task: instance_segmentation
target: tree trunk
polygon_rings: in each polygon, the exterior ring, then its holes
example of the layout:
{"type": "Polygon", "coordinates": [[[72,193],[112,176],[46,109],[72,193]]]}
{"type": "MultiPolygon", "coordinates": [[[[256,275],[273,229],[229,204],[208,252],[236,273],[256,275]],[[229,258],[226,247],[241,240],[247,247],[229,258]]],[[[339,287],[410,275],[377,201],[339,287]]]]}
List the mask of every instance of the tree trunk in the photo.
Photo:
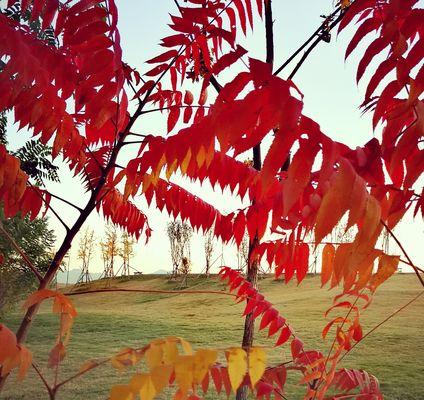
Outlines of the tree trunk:
{"type": "MultiPolygon", "coordinates": [[[[266,47],[266,62],[272,66],[274,59],[273,25],[271,0],[264,0],[265,12],[266,47]]],[[[247,269],[247,281],[251,283],[256,289],[258,278],[258,259],[251,256],[259,244],[259,240],[256,235],[249,245],[249,255],[247,269]]],[[[254,333],[254,321],[253,314],[249,313],[245,319],[244,333],[243,335],[242,346],[246,351],[253,345],[254,333]]],[[[262,167],[261,156],[261,147],[259,142],[253,149],[253,167],[258,171],[260,171],[262,167]]],[[[236,399],[239,400],[247,400],[248,386],[242,386],[237,390],[236,399]]]]}

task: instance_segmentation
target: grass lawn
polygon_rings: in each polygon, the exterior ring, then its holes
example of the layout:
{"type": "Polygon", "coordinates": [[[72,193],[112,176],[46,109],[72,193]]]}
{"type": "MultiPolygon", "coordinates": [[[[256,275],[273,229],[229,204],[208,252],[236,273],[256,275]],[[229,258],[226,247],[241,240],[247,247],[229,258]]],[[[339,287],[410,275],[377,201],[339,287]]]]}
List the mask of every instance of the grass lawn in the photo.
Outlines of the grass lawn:
{"type": "MultiPolygon", "coordinates": [[[[230,297],[205,295],[174,295],[131,293],[100,293],[71,297],[79,313],[75,322],[67,356],[60,369],[60,377],[64,379],[77,371],[82,363],[88,359],[105,357],[125,347],[140,347],[152,339],[173,335],[182,337],[191,342],[195,349],[199,346],[221,348],[240,344],[244,322],[241,316],[243,305],[235,304],[230,297]]],[[[418,400],[424,398],[423,380],[424,376],[424,343],[421,336],[424,325],[424,298],[421,298],[397,315],[358,346],[343,362],[343,366],[364,369],[378,377],[386,399],[418,400]]],[[[270,301],[274,303],[295,329],[307,348],[328,349],[329,343],[320,340],[320,332],[325,323],[323,313],[331,303],[331,297],[336,293],[319,288],[319,277],[307,277],[299,288],[294,284],[285,285],[268,278],[260,281],[260,290],[270,301]]],[[[381,286],[372,305],[363,315],[362,319],[365,332],[409,300],[422,289],[414,275],[399,274],[381,286]]],[[[127,383],[129,374],[119,373],[107,364],[62,387],[56,399],[107,399],[109,388],[117,382],[127,383]]],[[[58,326],[57,315],[51,314],[51,304],[45,304],[42,308],[33,325],[27,342],[41,368],[47,372],[47,355],[54,341],[58,326]]],[[[1,399],[47,399],[47,394],[32,369],[24,382],[16,382],[14,378],[10,379],[1,399]]],[[[179,285],[160,276],[143,276],[127,281],[113,281],[113,287],[134,288],[173,289],[179,285]]],[[[219,290],[225,287],[214,278],[209,279],[193,277],[188,280],[191,288],[219,290]]],[[[268,350],[269,363],[280,362],[289,359],[289,349],[285,346],[274,350],[268,350]]],[[[300,376],[294,376],[287,385],[286,396],[289,400],[302,398],[296,383],[300,376]]],[[[3,322],[11,328],[16,328],[22,313],[9,315],[3,322]]],[[[266,339],[265,334],[258,333],[257,343],[271,346],[274,342],[266,339]]],[[[210,399],[219,397],[211,391],[210,399]]],[[[53,374],[48,371],[49,379],[53,379],[53,374]]]]}

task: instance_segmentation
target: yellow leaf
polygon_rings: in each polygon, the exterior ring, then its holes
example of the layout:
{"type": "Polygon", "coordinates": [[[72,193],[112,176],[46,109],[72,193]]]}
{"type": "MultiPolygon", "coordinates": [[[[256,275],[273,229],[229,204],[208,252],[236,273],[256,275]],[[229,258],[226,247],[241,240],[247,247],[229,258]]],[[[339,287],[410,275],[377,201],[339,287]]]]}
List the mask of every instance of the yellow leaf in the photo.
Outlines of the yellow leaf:
{"type": "Polygon", "coordinates": [[[228,365],[228,372],[232,389],[233,389],[235,393],[237,389],[242,382],[247,369],[247,357],[246,353],[243,349],[239,348],[232,348],[226,352],[227,359],[228,365]]]}
{"type": "Polygon", "coordinates": [[[166,171],[166,178],[169,180],[172,174],[176,171],[177,167],[177,161],[176,159],[171,163],[173,164],[168,164],[166,171]]]}
{"type": "Polygon", "coordinates": [[[190,355],[179,355],[175,363],[175,379],[180,389],[185,393],[192,388],[194,377],[194,356],[190,355]]]}
{"type": "Polygon", "coordinates": [[[196,156],[196,160],[199,168],[201,168],[205,162],[206,160],[206,151],[204,146],[202,145],[201,145],[199,150],[196,156]]]}
{"type": "Polygon", "coordinates": [[[215,150],[214,141],[212,140],[209,145],[209,147],[207,151],[205,157],[206,167],[209,168],[215,156],[215,150]]]}
{"type": "Polygon", "coordinates": [[[185,340],[181,338],[179,338],[180,343],[183,349],[185,354],[188,355],[193,355],[193,352],[191,344],[185,340]]]}
{"type": "Polygon", "coordinates": [[[173,364],[177,358],[178,354],[178,350],[177,345],[175,338],[167,338],[164,343],[162,347],[163,351],[163,360],[165,364],[173,364]]]}
{"type": "Polygon", "coordinates": [[[134,396],[129,385],[117,385],[111,388],[110,396],[110,400],[133,400],[134,396]]]}
{"type": "Polygon", "coordinates": [[[85,372],[97,366],[99,364],[96,361],[92,360],[88,360],[84,362],[79,369],[79,372],[85,372]]]}
{"type": "Polygon", "coordinates": [[[125,368],[131,366],[135,365],[141,358],[141,357],[137,355],[137,352],[130,348],[124,348],[117,354],[113,357],[111,359],[111,363],[113,367],[120,370],[125,368]]]}
{"type": "Polygon", "coordinates": [[[152,343],[146,352],[145,355],[149,368],[152,369],[157,366],[162,364],[163,354],[163,345],[154,343],[152,343]]]}
{"type": "Polygon", "coordinates": [[[351,3],[350,0],[341,0],[340,4],[342,9],[348,8],[349,7],[351,3]]]}
{"type": "Polygon", "coordinates": [[[181,173],[184,175],[187,171],[188,166],[190,162],[192,154],[191,149],[189,148],[185,156],[185,157],[180,166],[181,173]]]}
{"type": "Polygon", "coordinates": [[[132,393],[139,393],[142,400],[152,400],[157,393],[150,375],[145,373],[143,374],[137,374],[133,376],[130,382],[130,386],[132,393]]]}
{"type": "Polygon", "coordinates": [[[204,349],[200,349],[195,353],[194,376],[195,383],[200,384],[203,380],[211,365],[213,365],[216,361],[218,354],[219,353],[215,350],[204,349]]]}
{"type": "Polygon", "coordinates": [[[169,365],[163,365],[153,368],[150,372],[150,376],[156,391],[156,393],[160,393],[167,385],[168,387],[170,377],[173,370],[173,367],[169,365]]]}
{"type": "Polygon", "coordinates": [[[264,350],[260,348],[250,348],[249,353],[249,359],[248,370],[252,385],[253,387],[259,381],[265,371],[266,365],[266,354],[264,350]]]}

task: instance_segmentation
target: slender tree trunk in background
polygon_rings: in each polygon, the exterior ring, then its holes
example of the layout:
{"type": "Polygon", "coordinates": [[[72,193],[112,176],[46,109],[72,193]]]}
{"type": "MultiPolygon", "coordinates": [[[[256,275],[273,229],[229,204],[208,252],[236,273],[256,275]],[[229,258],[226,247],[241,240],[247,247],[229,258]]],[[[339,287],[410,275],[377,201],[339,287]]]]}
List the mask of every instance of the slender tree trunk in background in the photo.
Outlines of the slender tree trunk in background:
{"type": "MultiPolygon", "coordinates": [[[[273,66],[274,53],[273,32],[272,7],[271,2],[273,0],[264,0],[265,10],[266,45],[266,62],[273,66]]],[[[246,279],[255,287],[257,287],[258,275],[258,267],[259,267],[257,258],[252,258],[251,256],[259,244],[259,240],[256,235],[249,245],[249,256],[247,268],[247,275],[246,279]]],[[[254,321],[253,314],[249,313],[245,319],[244,331],[243,335],[242,346],[246,350],[253,345],[254,335],[254,321]]],[[[259,142],[253,149],[253,167],[258,171],[260,171],[262,167],[261,154],[261,146],[259,142]]],[[[239,400],[246,400],[248,393],[248,386],[244,385],[237,390],[236,399],[239,400]]]]}

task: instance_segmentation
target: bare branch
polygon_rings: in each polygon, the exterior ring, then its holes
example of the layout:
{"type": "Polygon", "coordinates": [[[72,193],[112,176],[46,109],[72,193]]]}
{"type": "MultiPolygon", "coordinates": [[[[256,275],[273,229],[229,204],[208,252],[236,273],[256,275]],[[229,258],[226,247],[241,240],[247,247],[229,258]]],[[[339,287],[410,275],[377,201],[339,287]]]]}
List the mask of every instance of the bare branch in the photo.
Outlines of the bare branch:
{"type": "Polygon", "coordinates": [[[424,288],[424,281],[417,267],[416,267],[407,253],[405,249],[397,237],[393,232],[383,220],[380,220],[381,224],[385,227],[388,233],[390,234],[397,244],[408,261],[410,266],[414,269],[414,271],[422,285],[424,288]]]}
{"type": "Polygon", "coordinates": [[[82,209],[78,206],[65,199],[50,192],[48,192],[50,196],[59,200],[71,206],[76,209],[80,212],[82,212],[82,209]]]}
{"type": "MultiPolygon", "coordinates": [[[[320,34],[325,25],[325,20],[317,29],[300,47],[274,72],[274,75],[278,75],[289,63],[295,59],[298,54],[316,37],[320,34]]],[[[330,14],[329,18],[331,18],[338,14],[341,10],[341,7],[339,7],[331,14],[330,14]]]]}

